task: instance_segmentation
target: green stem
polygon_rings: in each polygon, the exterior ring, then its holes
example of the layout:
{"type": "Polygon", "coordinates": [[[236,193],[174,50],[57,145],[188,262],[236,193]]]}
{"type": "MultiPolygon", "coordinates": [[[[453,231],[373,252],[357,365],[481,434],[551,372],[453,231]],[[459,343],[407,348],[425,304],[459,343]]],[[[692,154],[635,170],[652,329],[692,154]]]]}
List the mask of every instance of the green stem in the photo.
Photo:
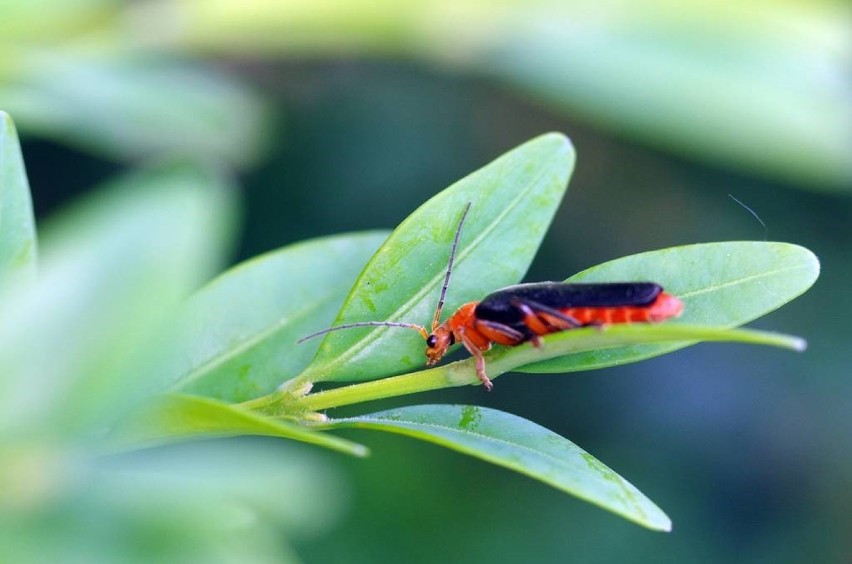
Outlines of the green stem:
{"type": "MultiPolygon", "coordinates": [[[[646,327],[627,326],[580,329],[549,336],[543,349],[536,349],[528,344],[511,348],[500,348],[491,352],[487,358],[486,369],[492,380],[504,373],[522,366],[577,352],[628,345],[665,342],[677,343],[682,347],[696,341],[729,341],[776,346],[803,351],[804,341],[796,337],[760,331],[671,324],[666,326],[646,327]]],[[[285,386],[266,396],[245,403],[241,406],[272,416],[288,416],[305,417],[314,412],[336,407],[431,390],[479,383],[472,360],[468,359],[432,369],[347,386],[309,394],[312,383],[301,377],[294,378],[285,386]]]]}
{"type": "Polygon", "coordinates": [[[310,411],[317,411],[347,405],[444,388],[475,384],[479,383],[471,362],[467,361],[460,361],[445,366],[388,378],[361,383],[324,391],[302,397],[297,402],[300,407],[310,411]]]}
{"type": "Polygon", "coordinates": [[[242,407],[263,413],[270,416],[301,415],[336,407],[438,389],[479,383],[471,361],[460,361],[448,365],[421,371],[342,387],[309,394],[310,384],[299,378],[291,380],[288,384],[272,393],[240,404],[242,407]]]}

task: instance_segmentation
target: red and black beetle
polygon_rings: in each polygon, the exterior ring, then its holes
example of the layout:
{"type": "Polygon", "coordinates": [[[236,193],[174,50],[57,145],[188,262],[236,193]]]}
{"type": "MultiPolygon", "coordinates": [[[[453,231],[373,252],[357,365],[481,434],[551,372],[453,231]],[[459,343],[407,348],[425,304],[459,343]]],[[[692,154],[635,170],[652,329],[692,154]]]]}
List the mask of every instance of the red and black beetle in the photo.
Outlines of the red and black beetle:
{"type": "Polygon", "coordinates": [[[480,301],[468,302],[441,324],[440,318],[462,227],[470,206],[468,203],[463,213],[456,232],[442,289],[433,320],[430,333],[421,325],[403,322],[366,321],[332,327],[302,338],[299,342],[336,330],[369,326],[388,326],[415,329],[425,338],[427,365],[432,366],[438,363],[453,344],[460,343],[476,358],[476,374],[489,392],[494,387],[486,373],[483,352],[489,350],[494,342],[508,347],[530,342],[537,347],[542,347],[542,336],[580,327],[641,322],[658,322],[681,315],[683,303],[675,296],[665,293],[660,285],[652,282],[578,283],[549,282],[520,284],[501,289],[490,294],[480,301]]]}

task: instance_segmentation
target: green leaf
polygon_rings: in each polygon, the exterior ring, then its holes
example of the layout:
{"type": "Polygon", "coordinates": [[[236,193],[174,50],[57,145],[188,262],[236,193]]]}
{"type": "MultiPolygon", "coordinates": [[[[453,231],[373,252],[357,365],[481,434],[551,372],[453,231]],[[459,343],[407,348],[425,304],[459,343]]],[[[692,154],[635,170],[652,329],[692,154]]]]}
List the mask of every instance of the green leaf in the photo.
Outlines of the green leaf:
{"type": "Polygon", "coordinates": [[[603,16],[594,4],[536,8],[524,3],[524,14],[493,31],[493,42],[469,58],[485,73],[499,78],[573,116],[675,153],[792,183],[846,193],[852,185],[852,112],[848,91],[849,43],[828,46],[825,38],[836,36],[839,20],[848,23],[848,10],[839,3],[797,3],[775,11],[769,17],[763,6],[731,1],[693,4],[673,14],[667,2],[621,3],[603,16]],[[781,30],[801,29],[807,20],[808,33],[790,33],[781,30]]]}
{"type": "Polygon", "coordinates": [[[422,405],[402,408],[358,417],[336,420],[329,425],[336,428],[347,427],[371,429],[402,434],[441,445],[526,475],[597,505],[645,527],[655,530],[668,531],[671,527],[671,521],[659,508],[632,485],[599,461],[568,440],[536,424],[522,418],[492,409],[473,406],[443,405],[422,405]]]}
{"type": "MultiPolygon", "coordinates": [[[[668,323],[661,325],[636,324],[630,325],[617,325],[601,328],[585,328],[562,332],[548,336],[542,349],[536,349],[530,344],[496,350],[490,357],[490,372],[501,373],[513,370],[521,372],[566,372],[591,369],[637,361],[648,357],[640,355],[648,350],[661,354],[699,342],[724,342],[773,346],[799,352],[806,350],[806,342],[798,337],[773,332],[668,323]],[[599,365],[582,365],[578,359],[584,360],[589,357],[599,360],[599,365]]],[[[469,370],[473,372],[473,365],[471,361],[469,370]]]]}
{"type": "Polygon", "coordinates": [[[35,282],[6,295],[0,308],[0,429],[18,435],[38,429],[50,435],[72,436],[97,434],[128,407],[166,386],[163,369],[172,341],[172,317],[179,303],[220,265],[231,226],[232,203],[224,179],[209,170],[187,165],[160,167],[124,177],[52,221],[42,235],[40,274],[35,282]]]}
{"type": "MultiPolygon", "coordinates": [[[[431,322],[442,284],[453,237],[465,204],[472,203],[460,242],[445,311],[451,311],[466,301],[479,298],[486,292],[518,281],[526,271],[553,217],[573,168],[575,155],[569,141],[560,134],[546,134],[518,147],[446,189],[422,205],[396,229],[367,265],[344,304],[334,324],[373,320],[404,321],[427,325],[431,322]]],[[[328,334],[311,364],[298,380],[305,381],[351,381],[373,379],[411,369],[424,363],[422,338],[414,332],[395,328],[380,327],[347,330],[328,334]]]]}
{"type": "MultiPolygon", "coordinates": [[[[685,304],[685,313],[681,318],[658,325],[640,324],[578,329],[545,336],[543,349],[536,349],[529,343],[515,347],[495,347],[486,354],[486,370],[492,379],[507,371],[536,372],[567,372],[599,368],[633,362],[673,351],[702,340],[736,342],[777,346],[799,351],[805,348],[803,339],[768,332],[730,329],[774,310],[807,290],[818,276],[820,264],[811,252],[801,247],[783,243],[734,242],[694,245],[644,253],[609,262],[578,274],[568,281],[589,282],[648,280],[661,282],[668,291],[682,298],[685,304]]],[[[441,388],[478,383],[471,359],[457,362],[360,386],[349,386],[308,395],[297,402],[303,409],[316,410],[441,388]]],[[[256,402],[258,409],[275,411],[275,397],[256,402]]]]}
{"type": "Polygon", "coordinates": [[[184,392],[239,402],[270,392],[303,369],[318,349],[319,340],[296,344],[299,338],[328,326],[332,321],[358,273],[387,235],[386,231],[328,237],[286,247],[250,260],[226,272],[197,293],[182,310],[180,323],[188,337],[181,363],[175,370],[178,375],[176,388],[184,392]]]}
{"type": "MultiPolygon", "coordinates": [[[[849,103],[849,69],[852,65],[848,1],[774,3],[722,0],[681,4],[676,11],[667,0],[608,2],[604,11],[598,2],[536,0],[464,3],[464,15],[444,0],[378,4],[373,0],[350,0],[331,12],[318,2],[274,2],[255,0],[235,18],[224,2],[198,2],[181,14],[179,32],[185,44],[209,49],[267,56],[294,55],[384,54],[396,57],[419,57],[479,76],[491,76],[531,94],[537,104],[548,103],[572,119],[582,119],[615,132],[618,137],[630,137],[696,159],[767,176],[784,182],[848,193],[852,187],[852,107],[849,103]]],[[[133,3],[138,20],[160,21],[165,17],[159,4],[133,3]]]]}
{"type": "Polygon", "coordinates": [[[3,471],[19,471],[18,479],[0,488],[3,525],[0,529],[0,561],[5,563],[70,562],[139,564],[153,561],[165,563],[188,562],[274,564],[301,563],[289,546],[292,540],[327,532],[344,513],[347,496],[343,478],[322,452],[312,452],[295,443],[271,445],[263,441],[205,441],[81,461],[79,452],[70,453],[64,449],[39,453],[25,452],[23,460],[4,459],[3,471]]]}
{"type": "Polygon", "coordinates": [[[215,69],[143,56],[75,54],[70,50],[16,51],[15,72],[4,82],[0,79],[0,98],[6,110],[15,115],[22,131],[44,135],[120,159],[172,158],[177,155],[236,165],[246,165],[256,160],[263,148],[268,117],[263,102],[245,87],[215,69]]]}
{"type": "MultiPolygon", "coordinates": [[[[568,282],[591,282],[639,280],[656,281],[685,302],[683,316],[666,324],[686,324],[722,327],[733,327],[749,322],[778,308],[806,291],[819,276],[819,262],[809,250],[792,244],[767,242],[724,242],[684,246],[633,255],[596,266],[569,278],[568,282]]],[[[690,341],[660,344],[637,345],[578,353],[518,368],[522,372],[566,372],[592,369],[638,361],[689,346],[690,341]]]]}
{"type": "Polygon", "coordinates": [[[143,411],[132,415],[116,429],[110,441],[112,448],[126,449],[157,445],[190,439],[247,435],[274,436],[313,444],[357,456],[366,456],[368,452],[364,446],[314,430],[280,418],[266,417],[240,407],[209,398],[181,395],[168,395],[145,407],[143,411]]]}
{"type": "Polygon", "coordinates": [[[35,222],[26,172],[14,123],[9,115],[0,110],[0,281],[10,276],[31,278],[35,275],[37,251],[35,222]]]}
{"type": "Polygon", "coordinates": [[[118,7],[115,0],[70,0],[58,2],[54,0],[29,0],[25,2],[3,2],[3,17],[0,21],[0,36],[3,40],[2,47],[8,51],[2,54],[8,58],[12,49],[20,51],[23,46],[53,45],[66,40],[97,23],[104,24],[118,7]]]}

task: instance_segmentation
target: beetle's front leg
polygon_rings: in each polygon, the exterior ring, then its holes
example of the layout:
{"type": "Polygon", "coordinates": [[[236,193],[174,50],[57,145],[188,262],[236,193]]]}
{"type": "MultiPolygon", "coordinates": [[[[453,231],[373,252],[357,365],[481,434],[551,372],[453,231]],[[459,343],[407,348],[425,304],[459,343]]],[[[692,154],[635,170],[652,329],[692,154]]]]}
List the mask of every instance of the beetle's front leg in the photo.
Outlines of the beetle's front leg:
{"type": "Polygon", "coordinates": [[[485,361],[482,350],[465,335],[464,331],[460,331],[461,341],[465,347],[476,360],[476,372],[479,379],[488,392],[493,389],[493,384],[490,379],[489,379],[485,370],[485,361]]]}

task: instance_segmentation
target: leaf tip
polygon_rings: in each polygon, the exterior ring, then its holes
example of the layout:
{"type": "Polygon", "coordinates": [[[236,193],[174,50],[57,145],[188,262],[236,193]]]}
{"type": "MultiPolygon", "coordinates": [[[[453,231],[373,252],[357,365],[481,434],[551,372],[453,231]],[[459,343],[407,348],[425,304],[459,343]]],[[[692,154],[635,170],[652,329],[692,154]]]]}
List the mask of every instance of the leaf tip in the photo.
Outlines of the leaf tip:
{"type": "Polygon", "coordinates": [[[815,281],[819,276],[821,268],[820,262],[818,257],[811,251],[803,247],[804,251],[807,253],[806,258],[810,270],[813,274],[813,280],[815,281]]]}
{"type": "Polygon", "coordinates": [[[13,118],[6,112],[0,109],[0,137],[5,137],[14,139],[17,138],[17,132],[13,118]]]}
{"type": "Polygon", "coordinates": [[[808,275],[803,281],[807,284],[802,291],[803,292],[812,285],[813,285],[820,275],[821,267],[819,258],[809,249],[799,245],[788,243],[778,243],[779,248],[788,249],[790,253],[794,256],[798,266],[806,271],[808,275]]]}
{"type": "Polygon", "coordinates": [[[540,135],[537,139],[544,143],[553,144],[558,151],[572,157],[575,153],[575,149],[572,142],[568,136],[561,132],[552,131],[540,135]]]}
{"type": "Polygon", "coordinates": [[[668,515],[655,505],[652,504],[654,511],[649,515],[643,515],[642,519],[632,519],[637,523],[650,530],[657,532],[671,533],[672,529],[672,522],[668,515]]]}

